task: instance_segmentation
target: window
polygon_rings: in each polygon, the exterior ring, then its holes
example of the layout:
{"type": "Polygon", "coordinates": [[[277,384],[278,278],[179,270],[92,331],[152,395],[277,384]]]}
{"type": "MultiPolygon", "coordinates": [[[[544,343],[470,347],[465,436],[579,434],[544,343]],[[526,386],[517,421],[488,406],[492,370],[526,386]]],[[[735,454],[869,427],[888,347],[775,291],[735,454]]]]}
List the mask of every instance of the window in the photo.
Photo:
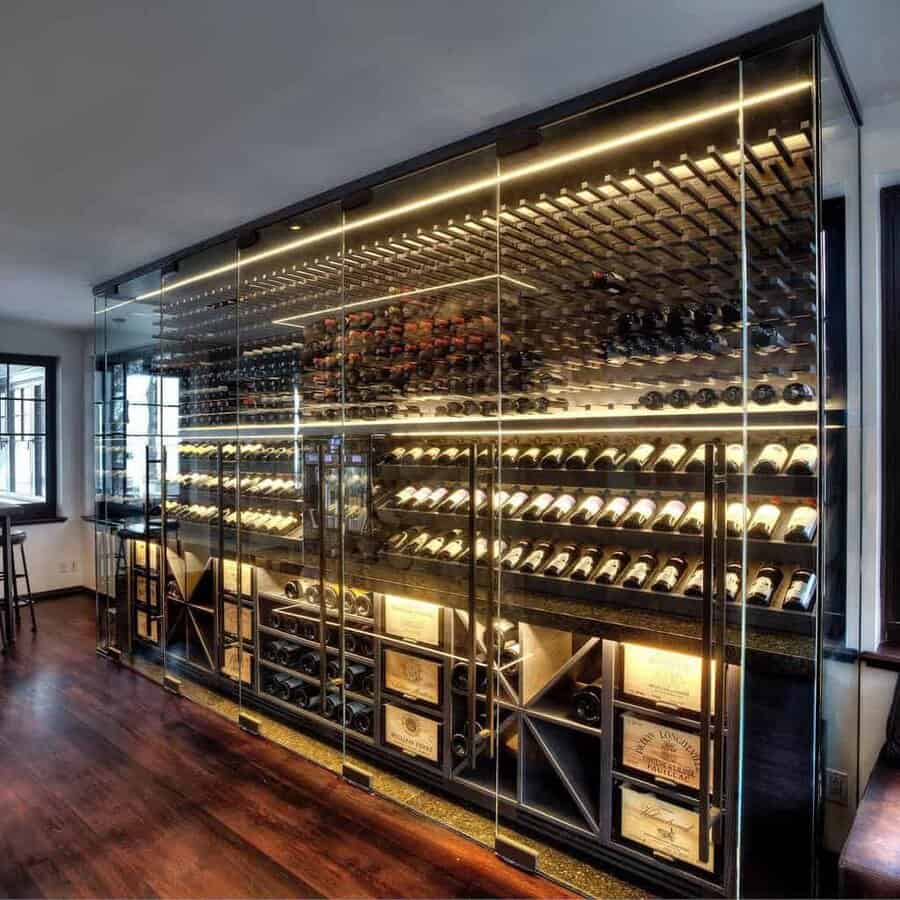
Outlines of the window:
{"type": "Polygon", "coordinates": [[[26,505],[25,520],[56,517],[57,513],[56,440],[56,383],[57,363],[56,358],[0,354],[0,496],[14,499],[26,505]]]}
{"type": "Polygon", "coordinates": [[[900,641],[900,563],[897,552],[900,530],[897,519],[900,496],[900,476],[895,457],[900,428],[900,413],[897,408],[897,396],[900,389],[900,249],[900,186],[881,189],[881,253],[882,302],[881,317],[882,343],[882,383],[881,387],[882,441],[882,639],[892,642],[900,641]]]}

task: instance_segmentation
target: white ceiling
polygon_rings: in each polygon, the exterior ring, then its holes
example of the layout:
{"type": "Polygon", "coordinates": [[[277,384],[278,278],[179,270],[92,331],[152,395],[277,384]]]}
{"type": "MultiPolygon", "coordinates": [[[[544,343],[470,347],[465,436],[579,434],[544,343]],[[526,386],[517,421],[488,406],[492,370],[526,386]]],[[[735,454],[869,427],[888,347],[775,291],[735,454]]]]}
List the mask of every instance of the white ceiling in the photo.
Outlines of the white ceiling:
{"type": "MultiPolygon", "coordinates": [[[[803,0],[565,0],[234,0],[43,0],[6,0],[0,34],[0,315],[88,328],[93,320],[90,285],[307,196],[504,121],[730,37],[811,5],[803,0]]],[[[864,107],[900,98],[900,4],[893,0],[829,0],[827,9],[864,107]]]]}

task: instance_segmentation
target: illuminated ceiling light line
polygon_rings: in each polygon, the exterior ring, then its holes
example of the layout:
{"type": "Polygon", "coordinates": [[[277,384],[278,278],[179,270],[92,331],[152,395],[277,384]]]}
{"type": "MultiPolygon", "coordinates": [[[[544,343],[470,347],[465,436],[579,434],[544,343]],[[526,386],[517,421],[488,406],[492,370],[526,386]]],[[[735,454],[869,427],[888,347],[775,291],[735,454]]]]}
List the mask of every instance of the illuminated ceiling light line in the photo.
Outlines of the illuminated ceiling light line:
{"type": "Polygon", "coordinates": [[[535,162],[510,171],[471,182],[377,213],[294,240],[178,281],[166,287],[144,293],[127,302],[136,302],[160,296],[165,291],[175,290],[236,269],[240,266],[252,265],[278,255],[390,219],[498,186],[506,183],[640,142],[649,138],[661,136],[744,109],[757,106],[810,89],[813,83],[809,79],[787,83],[777,88],[739,100],[713,106],[659,125],[651,126],[579,149],[535,162]]]}
{"type": "Polygon", "coordinates": [[[520,280],[504,275],[491,274],[432,286],[384,295],[329,308],[309,312],[274,320],[271,324],[286,325],[291,325],[297,320],[320,316],[334,312],[343,312],[361,307],[391,300],[412,297],[499,279],[529,290],[538,290],[535,286],[520,280]]]}

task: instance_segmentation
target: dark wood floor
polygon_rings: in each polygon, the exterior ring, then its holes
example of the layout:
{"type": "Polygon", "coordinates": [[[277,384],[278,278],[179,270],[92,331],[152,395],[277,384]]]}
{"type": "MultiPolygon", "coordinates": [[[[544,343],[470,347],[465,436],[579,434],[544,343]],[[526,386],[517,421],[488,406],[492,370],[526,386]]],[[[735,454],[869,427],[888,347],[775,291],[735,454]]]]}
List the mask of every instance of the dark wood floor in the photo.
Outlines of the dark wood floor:
{"type": "Polygon", "coordinates": [[[385,800],[365,795],[331,773],[265,741],[251,737],[214,713],[162,691],[159,687],[94,655],[93,598],[74,596],[41,602],[38,608],[40,632],[35,636],[24,626],[18,646],[0,665],[0,892],[8,896],[357,897],[564,896],[558,886],[521,872],[499,861],[492,853],[385,800]]]}

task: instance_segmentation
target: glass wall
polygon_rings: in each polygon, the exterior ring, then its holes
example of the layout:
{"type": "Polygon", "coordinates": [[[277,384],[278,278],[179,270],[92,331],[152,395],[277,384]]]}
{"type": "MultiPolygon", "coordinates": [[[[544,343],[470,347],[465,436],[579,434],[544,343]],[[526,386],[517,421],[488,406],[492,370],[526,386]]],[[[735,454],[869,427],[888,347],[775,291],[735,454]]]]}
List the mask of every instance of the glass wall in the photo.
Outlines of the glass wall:
{"type": "Polygon", "coordinates": [[[733,59],[451,159],[186,258],[155,280],[98,300],[98,554],[106,559],[98,620],[102,646],[132,646],[177,678],[203,680],[276,733],[275,720],[317,738],[315,755],[389,796],[496,845],[498,851],[565,881],[609,862],[679,893],[808,895],[813,877],[821,754],[837,752],[818,721],[847,711],[846,680],[820,650],[856,646],[844,533],[859,511],[842,501],[854,472],[853,384],[846,382],[848,335],[858,328],[851,232],[858,227],[853,122],[817,90],[816,41],[807,39],[753,58],[733,59]]]}

